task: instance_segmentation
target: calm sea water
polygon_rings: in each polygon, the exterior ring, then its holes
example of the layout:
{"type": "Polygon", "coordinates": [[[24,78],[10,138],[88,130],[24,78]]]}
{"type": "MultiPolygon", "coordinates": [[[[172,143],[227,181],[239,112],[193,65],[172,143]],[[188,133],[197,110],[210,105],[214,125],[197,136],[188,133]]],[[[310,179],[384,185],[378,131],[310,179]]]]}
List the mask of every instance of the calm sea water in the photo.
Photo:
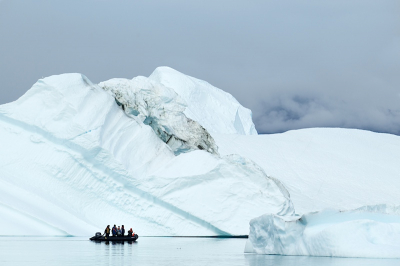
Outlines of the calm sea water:
{"type": "Polygon", "coordinates": [[[88,238],[72,237],[0,237],[0,265],[57,265],[61,266],[66,265],[172,265],[176,266],[183,265],[247,265],[251,266],[266,265],[305,265],[309,266],[320,265],[360,266],[377,265],[400,265],[400,260],[364,259],[291,256],[274,256],[247,254],[243,253],[246,239],[215,239],[193,238],[164,238],[140,237],[136,243],[114,244],[97,243],[89,241],[88,238]]]}

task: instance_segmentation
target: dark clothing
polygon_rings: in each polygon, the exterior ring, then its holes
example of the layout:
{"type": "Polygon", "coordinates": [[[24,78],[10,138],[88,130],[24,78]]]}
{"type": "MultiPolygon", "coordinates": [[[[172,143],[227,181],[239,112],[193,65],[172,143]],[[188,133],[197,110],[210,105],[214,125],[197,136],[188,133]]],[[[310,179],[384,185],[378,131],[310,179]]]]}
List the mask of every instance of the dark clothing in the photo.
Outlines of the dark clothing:
{"type": "Polygon", "coordinates": [[[110,234],[110,230],[111,231],[109,227],[106,227],[105,231],[104,232],[105,236],[106,234],[106,238],[108,238],[110,234]]]}
{"type": "Polygon", "coordinates": [[[126,236],[131,237],[132,237],[132,232],[130,231],[128,231],[128,235],[126,236]]]}
{"type": "Polygon", "coordinates": [[[123,237],[125,233],[125,229],[123,228],[122,227],[121,232],[121,233],[123,237]]]}
{"type": "Polygon", "coordinates": [[[113,227],[112,230],[112,234],[113,236],[117,235],[117,231],[116,227],[113,227]]]}

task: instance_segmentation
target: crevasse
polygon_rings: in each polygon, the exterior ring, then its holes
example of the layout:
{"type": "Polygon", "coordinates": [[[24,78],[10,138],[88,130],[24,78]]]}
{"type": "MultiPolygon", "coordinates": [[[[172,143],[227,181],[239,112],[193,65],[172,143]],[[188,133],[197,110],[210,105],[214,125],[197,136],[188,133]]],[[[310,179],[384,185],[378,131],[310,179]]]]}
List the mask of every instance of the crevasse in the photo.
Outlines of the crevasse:
{"type": "Polygon", "coordinates": [[[218,148],[210,134],[197,122],[187,118],[183,111],[186,109],[187,105],[173,90],[162,85],[145,77],[137,77],[131,80],[123,79],[114,79],[100,83],[99,86],[110,93],[115,99],[118,105],[122,107],[126,114],[132,118],[152,127],[157,136],[164,142],[174,151],[175,155],[194,150],[205,150],[213,154],[218,154],[218,148]]]}

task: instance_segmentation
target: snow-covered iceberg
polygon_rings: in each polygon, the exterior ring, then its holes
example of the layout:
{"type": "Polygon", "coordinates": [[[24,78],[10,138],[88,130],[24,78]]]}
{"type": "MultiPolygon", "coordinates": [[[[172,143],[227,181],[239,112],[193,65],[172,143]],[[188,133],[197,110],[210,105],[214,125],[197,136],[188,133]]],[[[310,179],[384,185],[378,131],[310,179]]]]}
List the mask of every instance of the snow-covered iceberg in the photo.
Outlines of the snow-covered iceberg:
{"type": "Polygon", "coordinates": [[[400,207],[380,205],[378,206],[367,206],[351,211],[342,211],[328,210],[297,216],[288,216],[284,217],[272,214],[267,214],[251,220],[249,237],[245,251],[261,254],[301,255],[322,256],[351,257],[386,258],[400,258],[400,207]]]}
{"type": "Polygon", "coordinates": [[[397,236],[399,208],[386,205],[370,206],[347,212],[327,211],[302,216],[295,215],[294,206],[299,214],[331,208],[338,209],[354,209],[364,205],[384,203],[399,205],[400,174],[398,160],[400,156],[400,138],[393,135],[346,129],[306,129],[271,135],[257,135],[249,110],[240,105],[232,96],[203,81],[185,75],[167,67],[156,68],[150,77],[137,77],[133,79],[114,79],[94,85],[82,74],[67,74],[49,77],[38,81],[28,92],[15,102],[0,106],[0,235],[89,235],[109,224],[122,224],[133,227],[140,235],[197,235],[247,235],[249,221],[255,217],[252,221],[248,248],[257,253],[267,253],[339,256],[365,256],[363,252],[349,254],[341,247],[346,233],[361,224],[354,241],[369,249],[375,244],[382,253],[369,253],[376,257],[397,257],[393,247],[398,247],[398,241],[383,234],[397,236]],[[390,247],[384,252],[383,245],[390,247]],[[273,246],[270,237],[274,235],[273,246]]]}
{"type": "Polygon", "coordinates": [[[268,213],[290,215],[294,213],[293,205],[286,190],[278,180],[268,177],[262,169],[251,161],[238,155],[219,156],[211,135],[240,131],[241,134],[256,134],[251,118],[251,113],[230,96],[206,83],[175,72],[174,77],[180,76],[180,80],[190,80],[195,88],[214,90],[213,98],[187,100],[184,96],[178,98],[171,89],[176,90],[177,95],[185,94],[186,84],[164,85],[156,81],[153,76],[166,77],[171,68],[161,68],[149,79],[142,77],[130,81],[112,80],[97,86],[80,74],[64,74],[39,80],[28,92],[15,102],[0,106],[0,230],[0,235],[89,235],[109,224],[117,223],[132,227],[142,235],[244,235],[248,233],[248,221],[253,217],[268,213]],[[180,141],[179,145],[168,145],[164,133],[180,141]],[[185,152],[177,152],[185,142],[188,148],[185,152]],[[155,127],[150,126],[147,119],[157,122],[155,127]],[[147,106],[143,105],[146,101],[155,105],[147,106]],[[210,112],[206,107],[212,108],[212,118],[210,112]],[[202,148],[195,149],[198,143],[202,148]]]}
{"type": "Polygon", "coordinates": [[[322,211],[301,216],[281,216],[268,213],[251,221],[247,251],[265,254],[366,257],[399,257],[399,243],[395,238],[399,238],[399,206],[400,168],[398,161],[400,157],[400,136],[377,133],[361,130],[333,128],[313,128],[286,132],[281,134],[248,136],[234,135],[213,135],[221,155],[235,153],[250,159],[257,163],[270,176],[277,177],[288,190],[297,213],[301,214],[318,211],[322,211]],[[335,210],[347,209],[356,211],[340,212],[335,210]],[[254,250],[250,247],[254,244],[254,250]]]}

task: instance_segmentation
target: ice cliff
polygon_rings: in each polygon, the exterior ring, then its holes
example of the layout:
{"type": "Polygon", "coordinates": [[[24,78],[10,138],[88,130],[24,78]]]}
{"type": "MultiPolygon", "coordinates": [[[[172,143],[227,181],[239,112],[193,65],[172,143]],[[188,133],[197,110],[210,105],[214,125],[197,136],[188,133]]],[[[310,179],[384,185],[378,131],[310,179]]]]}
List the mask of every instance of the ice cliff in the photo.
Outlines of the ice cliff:
{"type": "Polygon", "coordinates": [[[0,184],[0,235],[91,235],[108,224],[117,223],[132,227],[142,235],[244,235],[248,233],[248,221],[253,217],[268,213],[284,215],[294,213],[293,205],[286,190],[278,180],[268,177],[262,168],[251,161],[238,155],[219,156],[212,134],[221,133],[255,134],[250,111],[242,107],[232,96],[213,87],[207,83],[186,76],[169,68],[158,68],[150,78],[138,77],[131,80],[112,80],[96,85],[81,74],[65,74],[41,79],[24,95],[17,101],[0,106],[0,184]],[[171,71],[173,75],[175,84],[163,82],[171,71]],[[213,94],[203,99],[191,96],[206,95],[208,90],[213,94]]]}
{"type": "Polygon", "coordinates": [[[254,252],[260,254],[271,254],[321,256],[352,257],[387,258],[400,258],[400,218],[399,207],[383,205],[377,206],[367,206],[349,211],[324,210],[324,211],[306,214],[301,216],[288,216],[284,217],[272,214],[267,214],[251,220],[249,237],[246,247],[246,252],[254,252]]]}

